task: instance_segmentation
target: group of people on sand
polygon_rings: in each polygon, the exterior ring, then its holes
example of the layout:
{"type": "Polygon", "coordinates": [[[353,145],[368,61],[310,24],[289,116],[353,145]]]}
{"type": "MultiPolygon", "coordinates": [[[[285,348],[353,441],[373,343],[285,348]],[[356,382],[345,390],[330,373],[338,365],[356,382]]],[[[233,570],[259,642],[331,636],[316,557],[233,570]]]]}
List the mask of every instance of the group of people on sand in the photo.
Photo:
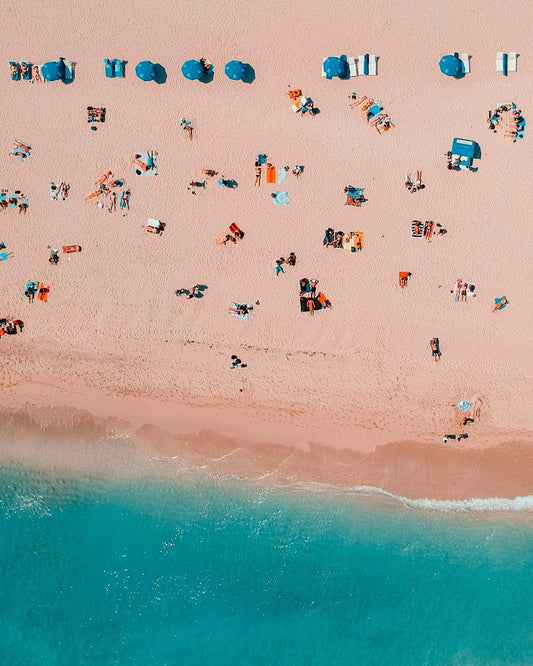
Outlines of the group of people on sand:
{"type": "Polygon", "coordinates": [[[0,211],[8,208],[18,208],[19,214],[26,214],[28,207],[28,199],[20,190],[16,190],[13,194],[8,194],[8,190],[0,190],[0,211]]]}
{"type": "Polygon", "coordinates": [[[294,252],[291,252],[286,260],[283,256],[274,262],[275,269],[276,275],[284,272],[282,265],[284,264],[291,266],[295,266],[296,262],[296,256],[294,252]]]}
{"type": "Polygon", "coordinates": [[[365,113],[367,123],[376,128],[379,133],[385,132],[395,127],[387,113],[384,112],[380,101],[368,98],[365,96],[358,97],[354,91],[349,97],[351,98],[350,108],[354,109],[358,107],[361,112],[365,113]]]}
{"type": "Polygon", "coordinates": [[[511,103],[498,106],[494,112],[489,110],[487,122],[490,131],[497,132],[498,127],[503,126],[505,138],[512,138],[514,143],[518,139],[523,137],[523,132],[525,128],[525,119],[521,114],[521,110],[516,108],[516,103],[511,103]],[[504,114],[509,114],[507,117],[507,123],[503,123],[504,114]]]}
{"type": "Polygon", "coordinates": [[[178,296],[185,296],[189,299],[192,299],[193,297],[200,298],[203,296],[202,291],[206,288],[204,285],[203,289],[201,284],[197,284],[189,289],[180,288],[182,289],[176,289],[175,294],[178,296]]]}
{"type": "Polygon", "coordinates": [[[422,183],[422,171],[417,170],[416,175],[416,179],[413,179],[412,174],[407,174],[405,180],[405,185],[406,189],[412,193],[416,192],[425,187],[422,183]]]}
{"type": "Polygon", "coordinates": [[[461,279],[457,279],[455,286],[455,290],[454,301],[467,302],[468,295],[477,296],[473,293],[475,289],[475,285],[467,282],[461,279]]]}
{"type": "Polygon", "coordinates": [[[317,292],[318,279],[312,279],[302,278],[300,281],[300,302],[302,311],[308,311],[312,316],[316,309],[332,308],[332,305],[323,292],[317,292]]]}
{"type": "Polygon", "coordinates": [[[24,323],[21,319],[14,319],[0,318],[0,337],[6,335],[13,335],[23,331],[24,323]]]}
{"type": "Polygon", "coordinates": [[[336,231],[332,228],[328,228],[325,232],[323,243],[324,247],[331,247],[339,249],[348,248],[353,252],[360,251],[363,249],[363,232],[350,232],[346,234],[341,230],[336,231]]]}

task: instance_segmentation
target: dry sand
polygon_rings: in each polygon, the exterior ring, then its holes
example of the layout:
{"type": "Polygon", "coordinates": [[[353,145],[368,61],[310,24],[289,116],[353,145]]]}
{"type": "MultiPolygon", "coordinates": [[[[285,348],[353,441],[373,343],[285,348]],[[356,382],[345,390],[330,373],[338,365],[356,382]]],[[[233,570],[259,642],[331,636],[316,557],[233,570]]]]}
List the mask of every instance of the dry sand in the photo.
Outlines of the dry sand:
{"type": "MultiPolygon", "coordinates": [[[[2,187],[27,193],[30,205],[25,218],[10,209],[1,213],[1,239],[15,256],[0,265],[2,315],[24,319],[24,333],[0,339],[4,363],[0,405],[5,409],[69,406],[129,421],[136,428],[149,422],[175,433],[196,433],[208,429],[249,442],[275,442],[296,452],[283,466],[287,480],[325,480],[346,485],[373,484],[411,496],[456,497],[529,494],[533,434],[531,335],[533,315],[529,187],[531,164],[528,133],[516,144],[488,131],[487,112],[501,102],[516,102],[528,121],[531,104],[533,10],[525,1],[486,7],[481,1],[413,4],[381,0],[356,7],[348,2],[252,3],[95,2],[83,7],[53,0],[43,13],[32,2],[8,8],[4,16],[3,75],[0,81],[3,114],[2,187]],[[9,77],[8,59],[41,63],[62,56],[77,62],[73,84],[12,82],[9,77]],[[131,209],[125,218],[83,200],[108,168],[132,190],[131,209]],[[378,76],[329,81],[320,76],[323,56],[378,54],[378,76]],[[445,154],[455,136],[478,141],[482,152],[477,173],[447,171],[445,154]],[[380,136],[348,102],[351,91],[380,99],[396,127],[380,136]],[[274,165],[306,166],[299,180],[290,174],[282,187],[252,184],[256,154],[266,152],[274,165]],[[317,278],[334,308],[310,316],[299,311],[298,279],[317,278]],[[365,232],[365,251],[354,254],[321,246],[325,228],[365,232]],[[442,446],[442,435],[461,431],[456,401],[465,398],[475,403],[476,419],[465,442],[442,446]],[[471,53],[471,73],[461,80],[444,77],[437,68],[441,55],[455,51],[471,53]],[[215,79],[209,84],[184,80],[179,68],[186,59],[205,56],[215,65],[215,79]],[[238,181],[237,189],[225,190],[212,181],[194,197],[186,188],[207,167],[238,181]],[[163,64],[169,77],[163,85],[141,82],[134,74],[136,62],[146,59],[163,64]],[[322,112],[312,119],[292,113],[287,86],[301,88],[322,112]],[[155,179],[134,176],[133,154],[156,149],[160,174],[155,179]],[[411,219],[439,221],[449,233],[430,242],[410,236],[411,219]],[[224,76],[224,64],[235,57],[253,65],[254,83],[233,82],[224,76]],[[519,51],[518,71],[505,78],[495,70],[495,51],[519,51]],[[51,284],[49,303],[28,304],[23,289],[30,279],[51,284]],[[219,248],[213,240],[234,220],[247,233],[240,243],[219,248]],[[476,284],[476,296],[466,304],[454,302],[451,291],[458,276],[476,284]],[[103,57],[128,60],[126,79],[105,79],[103,57]],[[62,255],[58,266],[49,265],[47,247],[78,243],[84,248],[80,255],[62,255]],[[346,184],[363,187],[368,200],[360,209],[343,205],[346,184]],[[85,121],[87,105],[107,107],[107,121],[93,133],[85,121]],[[227,314],[232,301],[260,302],[247,322],[227,314]],[[7,154],[15,137],[35,147],[25,164],[7,154]],[[173,290],[199,283],[209,286],[203,299],[177,299],[173,290]],[[404,174],[421,169],[426,189],[411,195],[404,187],[404,174]],[[276,278],[273,260],[294,250],[298,264],[276,278]],[[51,180],[72,185],[66,203],[49,200],[51,180]],[[150,216],[167,223],[163,236],[150,235],[140,228],[150,216]],[[443,355],[439,364],[431,360],[428,342],[439,336],[443,355]],[[178,126],[182,116],[194,121],[195,137],[192,143],[178,126]],[[290,206],[273,206],[271,191],[288,190],[290,206]],[[491,313],[494,297],[506,295],[511,303],[503,312],[491,313]],[[400,269],[414,273],[407,290],[397,286],[400,269]],[[230,354],[236,353],[249,367],[230,371],[230,354]],[[483,480],[470,473],[475,460],[483,480]]],[[[236,459],[220,470],[252,476],[280,468],[280,458],[261,454],[261,466],[236,459]]]]}

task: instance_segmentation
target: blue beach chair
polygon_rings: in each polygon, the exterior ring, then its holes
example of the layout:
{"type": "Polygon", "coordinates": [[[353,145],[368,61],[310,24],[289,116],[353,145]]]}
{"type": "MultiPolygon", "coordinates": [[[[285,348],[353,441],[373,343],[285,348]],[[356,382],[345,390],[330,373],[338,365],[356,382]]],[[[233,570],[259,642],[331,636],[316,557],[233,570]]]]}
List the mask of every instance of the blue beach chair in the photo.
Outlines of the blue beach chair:
{"type": "Polygon", "coordinates": [[[15,69],[11,71],[11,79],[14,80],[20,80],[20,66],[19,62],[15,61],[9,61],[9,65],[15,66],[15,69]]]}
{"type": "Polygon", "coordinates": [[[115,59],[113,60],[114,68],[114,76],[120,78],[124,78],[125,74],[125,67],[126,61],[124,61],[119,59],[115,59]]]}

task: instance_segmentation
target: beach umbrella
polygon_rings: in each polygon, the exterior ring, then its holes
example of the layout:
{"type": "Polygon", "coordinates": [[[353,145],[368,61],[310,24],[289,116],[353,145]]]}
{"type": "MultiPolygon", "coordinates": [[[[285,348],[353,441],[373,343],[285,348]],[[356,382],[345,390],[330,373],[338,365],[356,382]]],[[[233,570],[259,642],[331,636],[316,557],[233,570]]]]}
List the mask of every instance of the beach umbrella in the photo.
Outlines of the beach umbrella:
{"type": "Polygon", "coordinates": [[[278,205],[288,205],[289,203],[289,199],[288,192],[284,191],[277,191],[273,196],[274,203],[278,205]]]}
{"type": "Polygon", "coordinates": [[[464,411],[468,411],[470,410],[472,406],[470,402],[466,400],[461,400],[457,403],[457,407],[461,410],[464,411]]]}
{"type": "Polygon", "coordinates": [[[335,76],[340,77],[345,76],[346,72],[346,64],[341,58],[337,57],[328,57],[323,64],[323,68],[326,75],[326,78],[330,79],[335,76]]]}
{"type": "Polygon", "coordinates": [[[232,60],[226,64],[225,69],[225,73],[227,77],[233,80],[241,80],[244,78],[246,71],[245,65],[240,61],[236,60],[232,60]]]}
{"type": "Polygon", "coordinates": [[[456,77],[463,72],[463,66],[461,60],[457,56],[453,54],[449,54],[442,57],[439,63],[439,67],[442,73],[448,76],[456,77]]]}
{"type": "Polygon", "coordinates": [[[46,81],[53,81],[60,80],[64,79],[65,75],[65,69],[63,61],[59,60],[60,61],[49,61],[42,65],[41,69],[41,73],[43,77],[46,81]]]}
{"type": "Polygon", "coordinates": [[[185,62],[182,66],[181,70],[183,75],[186,79],[193,80],[197,80],[201,78],[204,74],[204,69],[201,63],[197,60],[192,59],[185,62]]]}
{"type": "Polygon", "coordinates": [[[137,64],[135,70],[136,74],[141,80],[146,81],[150,81],[155,79],[157,73],[157,69],[155,64],[149,61],[142,61],[137,64]]]}

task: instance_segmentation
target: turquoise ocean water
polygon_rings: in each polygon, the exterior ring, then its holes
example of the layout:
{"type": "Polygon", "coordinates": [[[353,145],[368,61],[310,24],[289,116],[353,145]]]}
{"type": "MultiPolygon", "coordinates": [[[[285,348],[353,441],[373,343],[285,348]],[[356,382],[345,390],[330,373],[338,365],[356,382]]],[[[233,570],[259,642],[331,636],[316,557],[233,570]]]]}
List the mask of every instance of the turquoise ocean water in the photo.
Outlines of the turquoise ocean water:
{"type": "Polygon", "coordinates": [[[15,469],[0,472],[0,662],[1,666],[126,665],[301,665],[318,664],[465,665],[533,665],[533,520],[522,512],[486,516],[475,511],[435,511],[388,500],[372,501],[360,494],[264,489],[205,480],[157,481],[64,480],[15,469]]]}

